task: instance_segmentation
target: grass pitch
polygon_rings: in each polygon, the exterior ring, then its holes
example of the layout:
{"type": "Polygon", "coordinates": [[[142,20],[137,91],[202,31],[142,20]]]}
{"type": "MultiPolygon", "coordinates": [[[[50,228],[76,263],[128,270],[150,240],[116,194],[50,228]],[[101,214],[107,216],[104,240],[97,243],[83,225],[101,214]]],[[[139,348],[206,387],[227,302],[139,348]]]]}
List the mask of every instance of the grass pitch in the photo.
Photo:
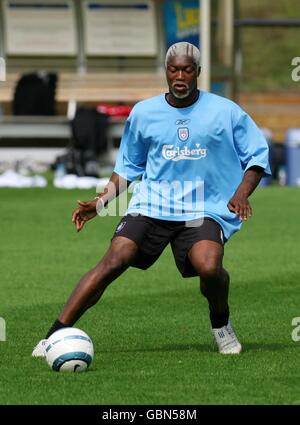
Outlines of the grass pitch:
{"type": "Polygon", "coordinates": [[[80,234],[76,234],[70,218],[76,199],[89,199],[94,196],[92,191],[65,191],[50,188],[44,189],[1,189],[0,300],[0,316],[5,319],[7,328],[7,342],[0,342],[0,404],[186,404],[299,404],[299,357],[300,343],[292,340],[292,318],[300,316],[299,298],[300,288],[300,228],[299,224],[300,202],[300,189],[272,187],[259,189],[252,195],[253,217],[226,246],[224,263],[231,275],[230,305],[232,322],[243,345],[244,352],[239,356],[222,356],[214,351],[209,326],[207,302],[199,293],[198,278],[182,279],[175,266],[171,252],[168,248],[155,265],[145,272],[130,268],[108,288],[101,301],[84,315],[76,325],[88,333],[94,342],[95,356],[89,371],[83,374],[66,374],[52,372],[44,360],[31,358],[32,348],[44,335],[56,317],[81,275],[94,265],[105,252],[119,217],[97,218],[88,224],[80,234]]]}

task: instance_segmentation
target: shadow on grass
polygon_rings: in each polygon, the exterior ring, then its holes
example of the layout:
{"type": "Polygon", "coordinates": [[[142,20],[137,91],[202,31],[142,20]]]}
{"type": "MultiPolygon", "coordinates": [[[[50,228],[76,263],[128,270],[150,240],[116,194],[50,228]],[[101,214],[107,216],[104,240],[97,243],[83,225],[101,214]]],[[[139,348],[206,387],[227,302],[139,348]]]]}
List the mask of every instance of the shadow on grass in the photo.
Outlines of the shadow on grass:
{"type": "Polygon", "coordinates": [[[212,352],[213,350],[212,345],[206,344],[173,344],[175,345],[169,344],[171,345],[166,345],[159,347],[153,348],[155,347],[143,348],[135,348],[127,349],[119,348],[121,349],[116,348],[105,350],[101,350],[99,351],[103,353],[118,352],[128,353],[133,352],[162,352],[181,351],[208,352],[212,352]]]}
{"type": "MultiPolygon", "coordinates": [[[[217,349],[211,344],[171,344],[158,347],[152,347],[144,348],[138,347],[134,348],[124,349],[122,347],[103,350],[100,350],[100,352],[105,353],[115,353],[119,352],[128,353],[139,352],[143,353],[152,352],[169,352],[176,351],[217,353],[217,349]]],[[[259,351],[263,352],[268,351],[273,352],[294,349],[299,349],[299,347],[295,345],[278,343],[258,344],[260,343],[244,343],[242,353],[245,354],[255,351],[259,351]]]]}
{"type": "Polygon", "coordinates": [[[298,345],[293,345],[289,343],[285,344],[281,343],[244,343],[243,346],[243,350],[244,352],[251,351],[280,351],[294,349],[300,348],[296,346],[298,345]]]}
{"type": "MultiPolygon", "coordinates": [[[[118,306],[113,312],[111,307],[115,307],[112,299],[111,302],[103,305],[102,314],[101,318],[103,330],[101,334],[101,339],[97,337],[98,330],[94,322],[95,313],[86,315],[84,321],[79,321],[78,327],[88,331],[94,338],[94,341],[97,347],[104,347],[98,352],[107,353],[166,353],[170,352],[203,353],[218,354],[212,340],[205,339],[203,343],[198,343],[191,335],[187,335],[181,339],[196,341],[189,343],[180,343],[178,336],[174,334],[169,340],[173,339],[174,343],[161,344],[157,341],[145,339],[144,344],[135,345],[134,341],[131,341],[128,347],[119,343],[120,338],[127,329],[124,325],[122,314],[118,315],[119,309],[119,303],[116,303],[118,306]],[[111,323],[111,316],[115,317],[113,323],[111,323]],[[114,336],[112,340],[111,329],[112,327],[114,336]]],[[[43,304],[35,304],[27,306],[19,306],[12,309],[7,309],[4,316],[7,320],[8,325],[8,341],[1,348],[9,351],[14,345],[20,342],[19,336],[21,331],[24,336],[23,342],[31,352],[33,348],[44,335],[48,329],[51,323],[49,319],[57,316],[57,312],[61,306],[57,303],[47,303],[43,304]]],[[[280,342],[243,342],[242,339],[243,354],[258,352],[266,353],[269,352],[285,352],[299,349],[299,344],[287,341],[286,343],[280,342]]],[[[135,341],[142,337],[143,331],[140,326],[140,328],[135,329],[136,335],[135,341]]],[[[128,328],[132,322],[128,320],[128,328]]],[[[126,334],[123,339],[126,340],[126,334]]]]}

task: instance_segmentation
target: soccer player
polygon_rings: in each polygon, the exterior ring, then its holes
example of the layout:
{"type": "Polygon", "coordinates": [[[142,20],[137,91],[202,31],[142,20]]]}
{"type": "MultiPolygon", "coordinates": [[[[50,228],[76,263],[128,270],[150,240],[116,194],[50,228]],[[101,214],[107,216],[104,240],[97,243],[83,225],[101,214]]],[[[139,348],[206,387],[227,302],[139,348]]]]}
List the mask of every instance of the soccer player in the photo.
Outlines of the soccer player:
{"type": "Polygon", "coordinates": [[[222,265],[225,244],[230,238],[253,213],[248,199],[264,174],[270,174],[267,143],[262,133],[247,113],[231,100],[197,89],[197,79],[200,73],[200,52],[197,47],[185,41],[172,45],[167,51],[165,62],[169,92],[137,103],[133,109],[126,123],[114,171],[105,190],[93,200],[79,203],[79,207],[73,212],[72,219],[78,231],[115,197],[125,190],[131,182],[138,180],[126,214],[117,227],[107,252],[97,265],[83,276],[74,290],[59,316],[47,333],[46,338],[40,341],[33,351],[32,356],[43,356],[47,338],[55,331],[67,326],[73,326],[83,313],[100,299],[108,285],[131,266],[147,270],[158,258],[170,242],[177,267],[183,277],[200,276],[200,291],[208,301],[212,333],[220,354],[239,354],[242,348],[229,319],[229,275],[222,265]]]}

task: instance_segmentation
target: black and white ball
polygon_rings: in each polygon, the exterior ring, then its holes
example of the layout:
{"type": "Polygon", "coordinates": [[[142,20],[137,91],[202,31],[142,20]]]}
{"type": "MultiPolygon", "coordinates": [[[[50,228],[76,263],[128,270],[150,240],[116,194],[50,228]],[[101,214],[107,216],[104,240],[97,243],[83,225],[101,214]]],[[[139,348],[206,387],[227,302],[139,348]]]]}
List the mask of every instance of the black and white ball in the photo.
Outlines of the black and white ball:
{"type": "Polygon", "coordinates": [[[82,372],[87,370],[93,360],[94,352],[92,340],[85,332],[77,328],[70,327],[57,330],[48,339],[46,345],[46,359],[51,369],[55,371],[64,372],[82,372]]]}

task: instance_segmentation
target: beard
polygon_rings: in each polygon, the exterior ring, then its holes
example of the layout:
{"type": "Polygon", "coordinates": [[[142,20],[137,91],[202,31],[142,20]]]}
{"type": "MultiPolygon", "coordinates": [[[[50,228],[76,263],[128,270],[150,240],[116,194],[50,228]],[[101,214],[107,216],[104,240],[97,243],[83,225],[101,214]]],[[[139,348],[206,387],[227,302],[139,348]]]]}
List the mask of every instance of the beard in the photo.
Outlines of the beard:
{"type": "Polygon", "coordinates": [[[170,91],[175,98],[179,99],[183,99],[187,98],[190,94],[191,92],[191,88],[187,88],[186,92],[182,93],[178,93],[172,86],[170,89],[170,91]]]}

